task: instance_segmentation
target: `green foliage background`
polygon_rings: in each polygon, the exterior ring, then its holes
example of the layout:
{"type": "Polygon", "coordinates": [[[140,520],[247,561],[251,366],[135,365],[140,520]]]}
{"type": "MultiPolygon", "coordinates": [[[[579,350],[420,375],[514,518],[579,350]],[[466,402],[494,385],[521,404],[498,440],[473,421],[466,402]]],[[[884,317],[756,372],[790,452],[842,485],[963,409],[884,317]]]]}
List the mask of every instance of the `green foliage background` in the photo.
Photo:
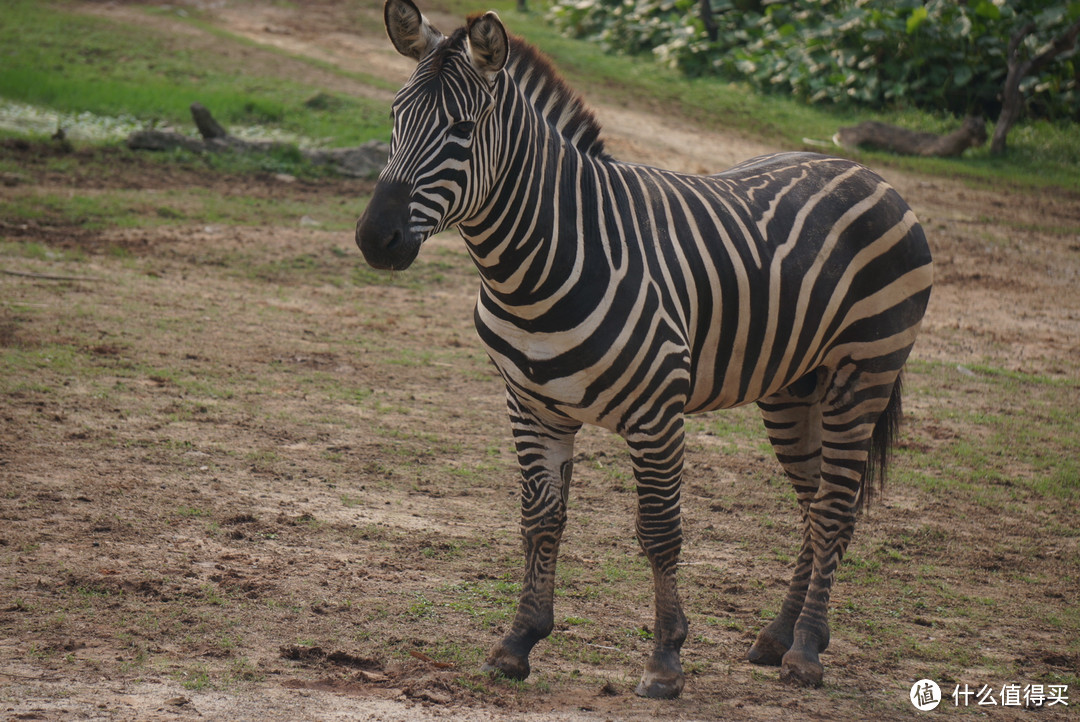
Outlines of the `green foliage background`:
{"type": "MultiPolygon", "coordinates": [[[[877,109],[919,108],[995,118],[1000,108],[998,96],[1007,71],[1007,50],[1011,34],[1030,21],[1037,27],[1025,40],[1021,51],[1031,56],[1080,16],[1080,2],[1055,0],[924,0],[797,0],[790,2],[756,2],[752,0],[711,0],[718,38],[710,42],[696,0],[555,0],[550,15],[564,33],[600,40],[609,50],[634,54],[651,51],[660,59],[691,75],[715,74],[748,82],[758,90],[791,94],[813,103],[851,104],[877,109]]],[[[1027,78],[1022,87],[1032,117],[1080,122],[1080,66],[1076,49],[1051,64],[1040,76],[1027,78]]]]}

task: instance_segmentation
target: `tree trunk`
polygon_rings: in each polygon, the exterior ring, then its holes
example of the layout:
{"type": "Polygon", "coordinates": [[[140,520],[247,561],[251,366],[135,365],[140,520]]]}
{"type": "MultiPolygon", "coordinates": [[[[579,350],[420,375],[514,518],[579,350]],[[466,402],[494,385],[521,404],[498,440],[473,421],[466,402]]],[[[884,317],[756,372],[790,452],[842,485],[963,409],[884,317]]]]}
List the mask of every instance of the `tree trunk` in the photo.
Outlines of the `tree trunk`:
{"type": "Polygon", "coordinates": [[[1009,132],[1020,117],[1023,105],[1023,99],[1019,89],[1019,84],[1026,73],[1027,62],[1017,65],[1010,62],[1008,73],[1002,91],[1002,107],[994,127],[990,148],[991,154],[997,156],[1005,155],[1006,150],[1006,139],[1009,132]]]}
{"type": "Polygon", "coordinates": [[[718,41],[718,27],[714,18],[710,0],[700,0],[700,9],[702,21],[707,34],[708,39],[712,42],[718,41]]]}
{"type": "Polygon", "coordinates": [[[1080,34],[1080,19],[1055,38],[1045,50],[1031,59],[1021,60],[1019,56],[1021,43],[1036,27],[1034,23],[1027,23],[1015,33],[1010,40],[1007,54],[1008,72],[1002,90],[1002,108],[994,128],[990,149],[991,154],[997,156],[1004,155],[1006,151],[1006,139],[1009,132],[1021,116],[1023,108],[1023,98],[1019,88],[1020,84],[1025,77],[1038,73],[1047,64],[1059,55],[1071,49],[1080,34]]]}

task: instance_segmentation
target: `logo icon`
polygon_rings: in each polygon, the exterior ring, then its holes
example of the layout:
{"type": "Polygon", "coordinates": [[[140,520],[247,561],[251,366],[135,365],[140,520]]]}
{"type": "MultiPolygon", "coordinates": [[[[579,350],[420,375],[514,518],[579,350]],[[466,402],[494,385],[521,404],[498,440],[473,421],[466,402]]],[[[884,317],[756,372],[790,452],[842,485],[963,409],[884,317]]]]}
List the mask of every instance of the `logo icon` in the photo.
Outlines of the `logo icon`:
{"type": "Polygon", "coordinates": [[[942,699],[939,685],[932,680],[926,679],[921,679],[912,686],[910,692],[909,697],[914,707],[921,711],[929,711],[935,709],[940,703],[942,699]]]}

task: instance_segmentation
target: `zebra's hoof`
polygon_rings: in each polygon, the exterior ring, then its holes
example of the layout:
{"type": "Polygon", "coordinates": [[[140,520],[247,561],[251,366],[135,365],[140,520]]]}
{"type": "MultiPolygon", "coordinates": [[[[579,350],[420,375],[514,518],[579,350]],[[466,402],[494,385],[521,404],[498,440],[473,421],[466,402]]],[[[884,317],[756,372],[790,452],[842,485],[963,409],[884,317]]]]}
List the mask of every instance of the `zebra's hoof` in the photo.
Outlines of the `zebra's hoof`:
{"type": "Polygon", "coordinates": [[[509,653],[500,647],[492,651],[480,671],[493,677],[502,676],[512,680],[524,680],[529,676],[531,669],[527,658],[517,656],[509,653]]]}
{"type": "Polygon", "coordinates": [[[811,655],[801,650],[791,649],[783,656],[780,674],[780,682],[797,686],[812,687],[821,686],[823,677],[823,667],[818,660],[817,653],[811,655]]]}
{"type": "Polygon", "coordinates": [[[681,673],[673,678],[663,678],[646,672],[635,689],[637,696],[656,699],[673,699],[680,695],[684,686],[684,677],[681,673]]]}
{"type": "Polygon", "coordinates": [[[748,661],[756,665],[771,666],[780,666],[783,658],[790,646],[774,636],[767,630],[763,630],[759,635],[747,655],[748,661]]]}
{"type": "Polygon", "coordinates": [[[659,699],[671,699],[679,696],[683,689],[685,680],[678,658],[677,653],[655,654],[647,661],[643,675],[635,690],[637,696],[659,699]]]}

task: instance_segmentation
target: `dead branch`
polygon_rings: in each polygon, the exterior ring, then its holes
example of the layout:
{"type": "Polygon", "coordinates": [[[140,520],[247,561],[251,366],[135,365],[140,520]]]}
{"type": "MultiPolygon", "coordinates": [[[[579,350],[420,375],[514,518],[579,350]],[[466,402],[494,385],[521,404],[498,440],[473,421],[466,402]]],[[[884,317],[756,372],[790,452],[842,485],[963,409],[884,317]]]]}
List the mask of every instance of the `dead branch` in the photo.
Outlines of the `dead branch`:
{"type": "Polygon", "coordinates": [[[228,135],[227,131],[214,119],[208,109],[197,102],[191,104],[190,110],[197,128],[204,139],[208,140],[216,138],[226,138],[228,135]]]}

